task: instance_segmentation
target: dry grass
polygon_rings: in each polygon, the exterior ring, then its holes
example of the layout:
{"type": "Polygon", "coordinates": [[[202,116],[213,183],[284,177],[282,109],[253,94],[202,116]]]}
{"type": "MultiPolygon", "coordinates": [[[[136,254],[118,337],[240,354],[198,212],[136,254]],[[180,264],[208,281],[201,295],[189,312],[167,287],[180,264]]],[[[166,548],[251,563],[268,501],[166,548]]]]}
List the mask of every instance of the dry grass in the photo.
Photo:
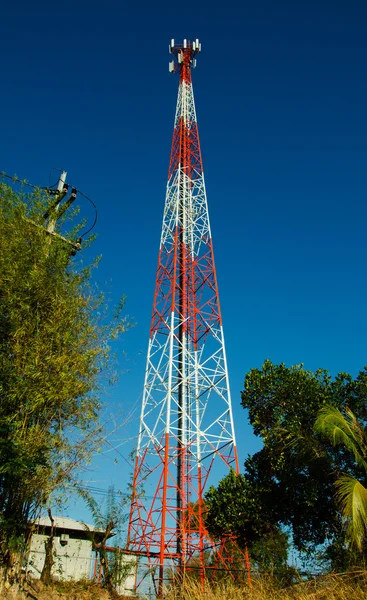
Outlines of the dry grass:
{"type": "MultiPolygon", "coordinates": [[[[268,579],[255,579],[251,588],[246,585],[236,585],[228,583],[222,583],[202,590],[200,584],[193,582],[189,582],[184,586],[173,589],[165,596],[165,600],[367,600],[367,573],[362,571],[354,573],[324,576],[312,581],[302,582],[284,589],[279,589],[268,579]]],[[[108,593],[99,586],[84,582],[71,584],[56,584],[50,588],[45,587],[39,582],[34,582],[34,586],[17,593],[9,591],[0,597],[9,600],[109,600],[108,593]]]]}
{"type": "Polygon", "coordinates": [[[251,588],[246,585],[241,586],[225,583],[216,585],[203,591],[198,583],[191,582],[182,587],[171,591],[165,600],[367,600],[367,572],[360,572],[352,574],[323,576],[314,581],[302,582],[284,589],[279,589],[268,579],[259,579],[254,581],[251,588]]]}
{"type": "Polygon", "coordinates": [[[110,600],[107,591],[103,589],[99,585],[84,581],[78,582],[57,582],[50,586],[43,585],[38,579],[31,582],[25,582],[20,586],[20,590],[10,589],[4,592],[2,596],[0,592],[0,598],[6,600],[110,600]]]}

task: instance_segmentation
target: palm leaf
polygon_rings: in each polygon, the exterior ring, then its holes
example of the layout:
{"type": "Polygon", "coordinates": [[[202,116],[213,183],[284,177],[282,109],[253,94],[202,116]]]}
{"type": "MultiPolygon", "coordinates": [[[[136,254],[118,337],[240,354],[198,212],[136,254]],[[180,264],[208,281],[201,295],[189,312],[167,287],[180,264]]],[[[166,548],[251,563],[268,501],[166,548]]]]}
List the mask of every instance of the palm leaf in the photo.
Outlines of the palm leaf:
{"type": "Polygon", "coordinates": [[[352,411],[347,408],[344,415],[334,406],[325,406],[319,412],[315,424],[315,431],[328,438],[334,446],[342,444],[353,453],[357,464],[367,471],[367,464],[366,460],[367,448],[364,433],[361,427],[352,411]]]}
{"type": "Polygon", "coordinates": [[[347,533],[351,540],[355,543],[359,550],[362,550],[362,543],[367,531],[367,489],[356,479],[348,475],[342,475],[336,484],[338,497],[340,502],[343,514],[349,521],[348,529],[347,533]]]}

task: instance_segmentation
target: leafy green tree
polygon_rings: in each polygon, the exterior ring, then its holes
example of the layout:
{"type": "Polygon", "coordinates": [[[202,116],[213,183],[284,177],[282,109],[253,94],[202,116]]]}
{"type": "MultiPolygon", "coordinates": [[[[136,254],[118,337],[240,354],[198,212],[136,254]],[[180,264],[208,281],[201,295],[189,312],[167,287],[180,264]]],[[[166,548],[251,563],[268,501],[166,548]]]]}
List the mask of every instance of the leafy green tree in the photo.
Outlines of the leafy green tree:
{"type": "Polygon", "coordinates": [[[326,370],[319,369],[315,372],[305,370],[302,365],[287,367],[283,364],[275,365],[267,359],[261,369],[253,369],[246,375],[244,389],[242,393],[242,406],[249,410],[249,419],[256,435],[262,439],[263,445],[262,449],[246,459],[244,475],[237,484],[240,490],[239,494],[229,478],[226,485],[220,482],[215,495],[211,489],[206,501],[210,508],[208,526],[224,530],[228,528],[238,533],[239,539],[248,538],[249,544],[266,535],[267,527],[270,533],[280,528],[291,532],[293,544],[300,552],[315,553],[320,546],[333,565],[349,564],[352,559],[350,552],[341,542],[344,523],[340,507],[335,497],[335,483],[342,472],[359,479],[360,469],[355,463],[354,456],[342,444],[336,447],[326,438],[315,432],[314,425],[316,416],[321,408],[331,405],[343,410],[350,407],[364,428],[367,422],[367,372],[364,368],[354,380],[350,374],[340,373],[333,379],[326,370]]]}
{"type": "Polygon", "coordinates": [[[237,475],[232,469],[219,483],[217,487],[211,486],[208,490],[205,496],[205,523],[210,534],[215,538],[219,538],[224,534],[235,534],[242,548],[251,540],[255,539],[258,535],[262,524],[258,517],[256,510],[256,506],[249,495],[250,491],[248,483],[243,475],[237,475]]]}
{"type": "Polygon", "coordinates": [[[342,520],[338,504],[335,500],[335,481],[341,471],[355,473],[355,465],[349,453],[342,448],[335,448],[314,432],[314,419],[321,407],[331,404],[342,409],[349,405],[366,423],[367,369],[362,370],[356,379],[345,373],[339,373],[333,380],[327,371],[319,369],[314,373],[304,369],[302,365],[287,367],[283,364],[275,365],[267,360],[261,369],[252,369],[245,377],[245,387],[242,396],[242,405],[249,410],[249,417],[255,433],[263,439],[264,447],[245,462],[245,477],[249,484],[266,521],[292,527],[294,545],[301,551],[313,551],[319,544],[330,543],[338,535],[342,527],[342,520]]]}
{"type": "Polygon", "coordinates": [[[209,533],[215,538],[219,538],[226,534],[233,534],[240,548],[248,547],[251,563],[258,571],[270,573],[275,576],[279,573],[285,574],[287,567],[288,536],[276,525],[264,519],[262,512],[259,508],[257,500],[253,495],[253,490],[243,474],[237,475],[232,471],[220,481],[217,487],[211,486],[205,496],[205,503],[206,509],[205,520],[209,533]]]}
{"type": "MultiPolygon", "coordinates": [[[[0,183],[0,477],[0,565],[8,569],[13,560],[13,548],[25,540],[29,520],[37,515],[41,506],[45,506],[51,494],[72,478],[76,468],[88,460],[95,445],[100,444],[100,427],[98,419],[100,408],[99,394],[103,383],[102,375],[111,376],[110,340],[125,331],[127,324],[121,313],[122,303],[117,309],[112,318],[108,317],[105,298],[92,281],[92,267],[78,267],[70,253],[70,246],[60,239],[48,236],[45,231],[43,217],[50,202],[46,194],[36,190],[30,195],[18,194],[10,187],[0,183]]],[[[57,223],[56,229],[74,238],[77,234],[66,214],[57,223]]]]}
{"type": "MultiPolygon", "coordinates": [[[[315,425],[315,431],[330,440],[333,446],[344,446],[354,457],[356,465],[362,469],[365,481],[367,477],[367,443],[366,432],[350,409],[346,408],[343,415],[336,406],[324,406],[319,412],[315,425]]],[[[362,551],[367,532],[367,488],[353,474],[341,473],[335,483],[337,490],[337,496],[342,512],[348,523],[347,538],[355,544],[360,551],[362,551]]]]}

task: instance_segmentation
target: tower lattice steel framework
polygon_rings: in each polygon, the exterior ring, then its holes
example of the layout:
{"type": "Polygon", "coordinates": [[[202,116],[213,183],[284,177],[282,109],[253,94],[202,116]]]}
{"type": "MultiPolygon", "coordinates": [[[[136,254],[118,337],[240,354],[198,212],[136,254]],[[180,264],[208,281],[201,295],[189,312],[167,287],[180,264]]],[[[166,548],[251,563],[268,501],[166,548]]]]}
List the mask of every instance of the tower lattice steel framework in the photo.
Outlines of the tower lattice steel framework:
{"type": "Polygon", "coordinates": [[[137,571],[137,588],[148,572],[154,583],[157,596],[161,597],[164,584],[172,577],[172,571],[182,573],[195,564],[203,578],[208,551],[216,551],[205,529],[203,497],[214,461],[219,459],[228,469],[233,468],[238,474],[238,465],[220,305],[194,99],[191,72],[201,48],[199,40],[177,44],[172,39],[169,49],[174,58],[170,65],[170,71],[178,71],[180,78],[171,151],[148,350],[129,524],[127,550],[138,556],[145,565],[145,572],[137,571]]]}

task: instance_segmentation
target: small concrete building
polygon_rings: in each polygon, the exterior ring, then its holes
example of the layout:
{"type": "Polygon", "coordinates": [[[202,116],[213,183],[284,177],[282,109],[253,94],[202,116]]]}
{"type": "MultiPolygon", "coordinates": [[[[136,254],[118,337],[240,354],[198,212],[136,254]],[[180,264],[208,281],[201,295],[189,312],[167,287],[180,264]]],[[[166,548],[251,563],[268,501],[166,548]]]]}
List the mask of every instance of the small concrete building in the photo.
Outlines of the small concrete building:
{"type": "MultiPolygon", "coordinates": [[[[60,517],[54,516],[54,539],[53,544],[54,564],[52,568],[52,575],[55,580],[70,580],[93,579],[100,580],[101,570],[96,550],[96,546],[102,542],[104,530],[66,517],[60,517]]],[[[39,519],[33,523],[34,531],[31,538],[27,567],[27,572],[36,579],[40,578],[44,564],[46,554],[45,549],[45,544],[51,532],[51,523],[48,516],[39,519]]],[[[118,549],[108,547],[107,550],[112,552],[117,551],[123,575],[116,587],[120,594],[134,595],[135,575],[137,561],[135,556],[128,556],[118,549]]],[[[109,537],[114,536],[113,532],[109,537]]]]}
{"type": "MultiPolygon", "coordinates": [[[[55,579],[68,580],[76,580],[93,578],[93,565],[95,561],[95,555],[93,551],[93,545],[101,542],[103,537],[103,531],[93,526],[82,523],[66,517],[54,517],[54,564],[52,570],[52,574],[55,579]]],[[[45,559],[45,544],[51,532],[51,523],[49,517],[44,517],[39,519],[34,523],[35,529],[31,539],[27,570],[34,578],[40,578],[45,559]]]]}

